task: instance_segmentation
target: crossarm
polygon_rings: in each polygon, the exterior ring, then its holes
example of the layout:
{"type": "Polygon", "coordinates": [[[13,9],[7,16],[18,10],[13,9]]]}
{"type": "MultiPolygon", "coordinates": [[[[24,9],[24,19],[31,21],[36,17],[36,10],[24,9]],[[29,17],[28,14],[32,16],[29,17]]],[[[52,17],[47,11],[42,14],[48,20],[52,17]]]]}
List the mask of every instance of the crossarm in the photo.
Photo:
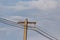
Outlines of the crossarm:
{"type": "MultiPolygon", "coordinates": [[[[28,24],[36,24],[36,22],[28,22],[28,24]]],[[[18,22],[18,24],[24,24],[26,22],[18,22]]]]}

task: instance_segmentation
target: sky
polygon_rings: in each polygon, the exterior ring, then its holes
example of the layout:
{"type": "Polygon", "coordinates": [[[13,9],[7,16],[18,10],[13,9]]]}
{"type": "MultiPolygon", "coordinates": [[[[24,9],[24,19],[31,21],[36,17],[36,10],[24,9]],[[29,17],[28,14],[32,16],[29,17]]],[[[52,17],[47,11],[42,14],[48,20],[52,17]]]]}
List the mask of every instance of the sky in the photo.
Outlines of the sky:
{"type": "MultiPolygon", "coordinates": [[[[60,40],[60,0],[0,0],[0,17],[2,17],[6,18],[10,20],[12,20],[16,22],[20,21],[24,21],[25,18],[28,18],[30,22],[31,21],[36,21],[38,26],[36,27],[41,26],[39,28],[50,34],[55,37],[59,39],[60,40]]],[[[8,25],[1,23],[0,24],[0,40],[23,40],[23,34],[24,30],[20,28],[8,25]]],[[[28,36],[27,34],[28,38],[26,39],[31,40],[50,40],[46,38],[34,31],[30,30],[28,30],[28,36]]]]}

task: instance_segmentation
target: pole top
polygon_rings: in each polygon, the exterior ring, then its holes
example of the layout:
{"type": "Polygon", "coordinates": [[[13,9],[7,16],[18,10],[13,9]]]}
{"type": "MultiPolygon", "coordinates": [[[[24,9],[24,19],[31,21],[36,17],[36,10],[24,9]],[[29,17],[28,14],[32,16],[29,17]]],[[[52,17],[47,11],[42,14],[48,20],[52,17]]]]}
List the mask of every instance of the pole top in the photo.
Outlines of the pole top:
{"type": "Polygon", "coordinates": [[[18,24],[24,24],[26,22],[29,24],[36,24],[36,22],[29,22],[27,17],[25,20],[25,22],[18,22],[18,24]]]}

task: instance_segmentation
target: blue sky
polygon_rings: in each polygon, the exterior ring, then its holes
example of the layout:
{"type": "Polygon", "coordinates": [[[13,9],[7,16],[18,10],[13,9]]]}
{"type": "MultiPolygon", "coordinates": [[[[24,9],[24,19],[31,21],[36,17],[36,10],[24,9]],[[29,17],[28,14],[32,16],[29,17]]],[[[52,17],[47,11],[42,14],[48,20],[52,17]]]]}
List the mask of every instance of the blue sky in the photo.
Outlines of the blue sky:
{"type": "MultiPolygon", "coordinates": [[[[11,20],[18,21],[23,19],[23,21],[26,17],[29,18],[30,21],[36,21],[37,23],[37,25],[41,26],[41,29],[45,31],[45,32],[49,32],[50,34],[55,36],[60,40],[60,0],[0,0],[0,17],[3,17],[11,20]],[[46,30],[44,30],[44,29],[45,29],[46,30]]],[[[0,40],[23,40],[23,29],[18,28],[11,26],[0,23],[0,40]]],[[[44,40],[48,40],[48,39],[37,33],[33,31],[29,30],[28,33],[28,40],[41,40],[39,39],[44,40]]]]}

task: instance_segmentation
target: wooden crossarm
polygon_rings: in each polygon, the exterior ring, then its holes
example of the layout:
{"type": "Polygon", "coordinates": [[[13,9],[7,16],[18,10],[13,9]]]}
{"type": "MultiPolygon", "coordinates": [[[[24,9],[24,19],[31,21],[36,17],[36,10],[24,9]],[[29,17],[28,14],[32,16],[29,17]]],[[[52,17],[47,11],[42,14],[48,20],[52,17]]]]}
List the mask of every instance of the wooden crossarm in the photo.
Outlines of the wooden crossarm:
{"type": "MultiPolygon", "coordinates": [[[[36,24],[36,22],[28,22],[28,24],[36,24]]],[[[16,22],[19,24],[24,24],[26,22],[16,22]]]]}
{"type": "Polygon", "coordinates": [[[27,18],[26,18],[24,22],[17,22],[17,24],[24,24],[24,29],[25,27],[24,32],[24,39],[22,40],[27,40],[27,34],[28,24],[36,24],[36,22],[29,22],[27,18]]]}

